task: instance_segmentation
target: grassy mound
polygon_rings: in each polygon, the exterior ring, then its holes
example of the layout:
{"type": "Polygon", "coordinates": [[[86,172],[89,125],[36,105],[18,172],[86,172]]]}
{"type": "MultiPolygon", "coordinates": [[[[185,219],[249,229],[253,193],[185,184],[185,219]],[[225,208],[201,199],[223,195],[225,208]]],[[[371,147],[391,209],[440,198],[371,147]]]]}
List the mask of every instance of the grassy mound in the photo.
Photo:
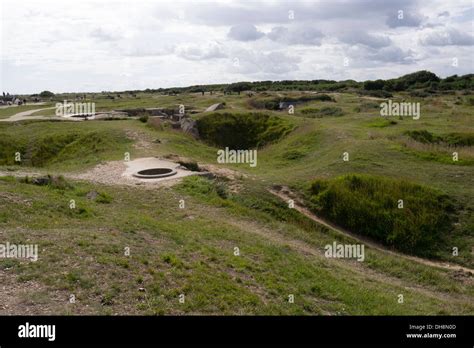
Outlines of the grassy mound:
{"type": "Polygon", "coordinates": [[[212,113],[197,120],[197,124],[200,136],[205,141],[217,146],[226,146],[233,149],[245,149],[264,146],[264,145],[278,140],[290,132],[294,128],[289,122],[277,117],[259,113],[234,114],[230,113],[212,113]]]}
{"type": "Polygon", "coordinates": [[[316,180],[311,184],[310,199],[318,213],[341,226],[361,235],[367,236],[384,244],[405,252],[425,256],[432,256],[443,236],[450,232],[454,207],[447,196],[428,188],[401,180],[397,180],[373,176],[356,174],[342,176],[332,180],[316,180]],[[399,200],[403,200],[403,208],[399,208],[399,200]]]}
{"type": "Polygon", "coordinates": [[[62,125],[57,124],[53,126],[50,125],[43,128],[39,128],[38,124],[24,125],[16,127],[11,126],[4,129],[0,129],[0,165],[9,165],[18,164],[39,167],[45,167],[57,163],[75,164],[79,163],[84,164],[96,162],[106,158],[108,154],[123,148],[123,145],[129,142],[122,132],[117,130],[105,129],[82,129],[78,127],[74,129],[66,128],[62,125]],[[21,161],[16,161],[15,155],[19,152],[21,161]]]}

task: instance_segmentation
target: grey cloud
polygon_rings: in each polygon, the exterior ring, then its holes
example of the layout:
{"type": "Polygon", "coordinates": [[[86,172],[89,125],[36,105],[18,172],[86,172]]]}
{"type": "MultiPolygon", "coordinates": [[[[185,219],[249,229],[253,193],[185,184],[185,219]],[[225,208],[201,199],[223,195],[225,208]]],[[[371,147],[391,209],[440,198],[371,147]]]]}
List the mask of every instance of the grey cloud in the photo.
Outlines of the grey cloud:
{"type": "Polygon", "coordinates": [[[391,46],[389,47],[385,47],[381,49],[377,50],[373,53],[369,54],[368,57],[370,60],[382,62],[396,63],[403,64],[407,64],[411,63],[415,60],[413,51],[409,50],[405,51],[400,48],[396,46],[391,46]]]}
{"type": "Polygon", "coordinates": [[[246,74],[284,74],[296,71],[299,69],[298,64],[302,59],[296,56],[291,56],[283,52],[276,51],[270,52],[260,52],[244,50],[242,51],[234,52],[233,62],[237,61],[238,64],[232,64],[234,72],[246,74]]]}
{"type": "Polygon", "coordinates": [[[421,39],[420,40],[420,44],[428,46],[449,46],[453,45],[462,46],[467,46],[474,45],[474,38],[471,34],[461,32],[455,29],[451,28],[446,30],[440,30],[429,34],[421,39]]]}
{"type": "Polygon", "coordinates": [[[241,24],[233,26],[232,26],[228,34],[228,37],[238,41],[254,41],[264,36],[264,33],[260,32],[255,26],[256,25],[248,24],[243,23],[245,24],[241,24]]]}
{"type": "Polygon", "coordinates": [[[272,28],[271,32],[267,34],[267,37],[274,41],[290,45],[298,44],[307,45],[321,45],[321,40],[324,36],[320,31],[314,28],[310,27],[292,27],[288,28],[280,26],[272,28]]]}
{"type": "Polygon", "coordinates": [[[356,31],[347,31],[340,35],[339,40],[345,43],[353,45],[357,44],[361,44],[370,47],[375,48],[379,48],[388,46],[392,43],[391,39],[387,36],[383,35],[375,35],[369,34],[365,32],[354,30],[356,31]]]}
{"type": "Polygon", "coordinates": [[[386,23],[389,27],[393,28],[400,27],[419,27],[423,20],[423,17],[417,13],[410,10],[400,9],[389,13],[386,23]],[[403,11],[402,16],[399,16],[399,11],[403,11]]]}
{"type": "Polygon", "coordinates": [[[384,18],[387,13],[395,13],[400,9],[405,9],[408,11],[416,6],[419,1],[407,0],[395,0],[391,1],[369,0],[347,0],[330,2],[328,1],[317,2],[311,1],[283,1],[265,2],[254,1],[250,2],[218,3],[206,2],[202,3],[191,11],[186,12],[186,16],[190,21],[208,25],[235,25],[245,23],[251,24],[270,23],[291,23],[289,11],[293,11],[295,21],[331,20],[331,19],[346,18],[346,19],[357,18],[363,20],[372,21],[376,18],[384,18]]]}

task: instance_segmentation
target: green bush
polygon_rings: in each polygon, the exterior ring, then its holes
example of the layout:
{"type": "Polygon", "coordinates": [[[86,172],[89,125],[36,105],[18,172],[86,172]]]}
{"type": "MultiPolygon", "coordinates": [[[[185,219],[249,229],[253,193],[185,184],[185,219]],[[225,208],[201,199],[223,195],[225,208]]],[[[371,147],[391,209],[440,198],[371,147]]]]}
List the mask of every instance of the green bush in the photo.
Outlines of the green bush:
{"type": "Polygon", "coordinates": [[[369,237],[384,244],[409,253],[425,256],[432,256],[434,251],[444,236],[450,232],[453,220],[454,206],[448,197],[432,189],[404,181],[366,175],[353,174],[343,176],[330,180],[316,180],[311,183],[310,194],[310,200],[313,209],[326,218],[355,233],[369,237]],[[399,199],[403,200],[403,209],[398,207],[399,199]]]}
{"type": "Polygon", "coordinates": [[[230,113],[212,113],[197,120],[197,124],[200,136],[205,141],[217,146],[228,147],[232,149],[246,149],[264,146],[264,145],[278,140],[290,132],[294,128],[289,122],[277,117],[259,113],[234,114],[230,113]]]}

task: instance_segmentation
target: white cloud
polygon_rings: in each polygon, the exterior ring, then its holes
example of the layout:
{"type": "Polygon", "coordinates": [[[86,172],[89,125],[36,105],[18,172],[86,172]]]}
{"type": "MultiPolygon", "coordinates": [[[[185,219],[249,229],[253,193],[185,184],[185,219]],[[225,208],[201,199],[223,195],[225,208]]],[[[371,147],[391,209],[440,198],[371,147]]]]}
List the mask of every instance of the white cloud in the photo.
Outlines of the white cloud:
{"type": "Polygon", "coordinates": [[[207,60],[211,59],[224,58],[228,56],[223,52],[223,48],[217,43],[213,43],[204,46],[194,45],[186,45],[178,47],[176,51],[178,56],[185,59],[190,60],[207,60]]]}
{"type": "Polygon", "coordinates": [[[382,35],[374,35],[364,32],[357,30],[351,31],[346,31],[338,38],[343,42],[349,44],[361,44],[370,47],[375,48],[379,48],[388,46],[391,44],[391,40],[388,36],[382,35]]]}
{"type": "Polygon", "coordinates": [[[452,28],[448,29],[443,29],[432,32],[423,37],[420,41],[423,45],[432,46],[452,46],[450,45],[467,46],[474,45],[474,36],[468,33],[464,33],[452,28]]]}
{"type": "Polygon", "coordinates": [[[326,1],[266,0],[240,1],[234,0],[197,2],[164,0],[159,2],[137,0],[132,3],[122,0],[85,0],[71,4],[58,0],[2,0],[1,74],[4,90],[13,93],[32,93],[47,89],[55,91],[104,90],[182,86],[201,83],[213,83],[265,79],[355,79],[359,80],[394,77],[422,69],[430,70],[441,76],[472,73],[472,4],[470,0],[447,1],[394,0],[389,2],[377,0],[326,1]],[[455,68],[451,63],[454,56],[460,63],[455,68]],[[344,57],[349,59],[349,66],[343,66],[344,57]],[[399,10],[403,10],[403,19],[398,19],[399,10]],[[239,65],[235,67],[235,58],[239,59],[239,65]]]}

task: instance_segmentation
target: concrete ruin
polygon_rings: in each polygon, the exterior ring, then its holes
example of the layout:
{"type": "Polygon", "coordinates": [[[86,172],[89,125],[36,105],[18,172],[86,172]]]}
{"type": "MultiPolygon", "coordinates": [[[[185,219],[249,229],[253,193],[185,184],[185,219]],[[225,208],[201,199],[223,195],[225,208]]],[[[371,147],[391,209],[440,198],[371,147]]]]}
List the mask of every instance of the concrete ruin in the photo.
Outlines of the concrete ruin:
{"type": "Polygon", "coordinates": [[[208,107],[205,111],[206,112],[211,112],[221,109],[223,109],[225,105],[222,103],[218,103],[214,104],[208,107]]]}

